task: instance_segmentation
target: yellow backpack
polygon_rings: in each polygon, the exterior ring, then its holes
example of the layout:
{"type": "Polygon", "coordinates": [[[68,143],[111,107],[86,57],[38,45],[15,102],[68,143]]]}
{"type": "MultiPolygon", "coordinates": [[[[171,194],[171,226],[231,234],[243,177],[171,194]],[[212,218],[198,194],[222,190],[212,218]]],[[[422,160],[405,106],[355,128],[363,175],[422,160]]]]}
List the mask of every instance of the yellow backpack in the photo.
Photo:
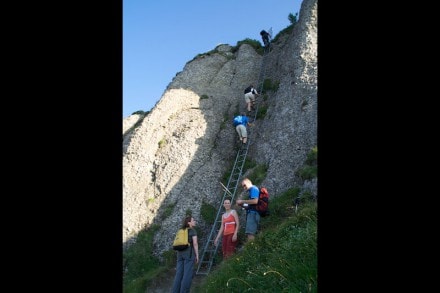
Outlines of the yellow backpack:
{"type": "Polygon", "coordinates": [[[188,228],[184,228],[186,229],[179,229],[176,234],[175,237],[173,244],[173,249],[179,251],[184,250],[190,246],[190,244],[188,240],[188,228]]]}

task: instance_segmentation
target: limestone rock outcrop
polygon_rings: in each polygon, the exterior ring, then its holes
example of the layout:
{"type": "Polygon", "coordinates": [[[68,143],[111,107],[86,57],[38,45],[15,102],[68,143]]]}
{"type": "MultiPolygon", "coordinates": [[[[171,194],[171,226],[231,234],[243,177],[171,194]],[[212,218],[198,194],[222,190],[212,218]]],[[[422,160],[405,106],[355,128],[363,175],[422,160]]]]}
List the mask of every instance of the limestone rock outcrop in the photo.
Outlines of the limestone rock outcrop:
{"type": "MultiPolygon", "coordinates": [[[[284,35],[271,44],[271,51],[264,57],[256,52],[252,46],[243,43],[236,51],[231,45],[220,45],[208,54],[199,55],[185,65],[182,71],[176,74],[159,101],[145,117],[127,117],[124,121],[123,163],[123,239],[125,247],[134,241],[138,232],[157,223],[159,229],[154,239],[154,251],[157,256],[169,249],[174,234],[187,210],[191,210],[198,223],[199,228],[209,232],[211,227],[200,218],[200,208],[203,202],[219,207],[223,192],[220,182],[224,174],[228,172],[237,152],[236,146],[238,137],[231,123],[234,114],[245,110],[243,89],[250,84],[257,85],[264,58],[265,78],[279,82],[278,90],[268,93],[266,102],[267,112],[263,119],[257,119],[250,132],[249,158],[268,166],[267,177],[263,183],[270,191],[272,197],[293,187],[306,184],[296,175],[297,171],[303,164],[309,152],[317,143],[317,0],[303,0],[299,17],[291,33],[284,35]]],[[[317,180],[305,183],[316,191],[317,180]]]]}

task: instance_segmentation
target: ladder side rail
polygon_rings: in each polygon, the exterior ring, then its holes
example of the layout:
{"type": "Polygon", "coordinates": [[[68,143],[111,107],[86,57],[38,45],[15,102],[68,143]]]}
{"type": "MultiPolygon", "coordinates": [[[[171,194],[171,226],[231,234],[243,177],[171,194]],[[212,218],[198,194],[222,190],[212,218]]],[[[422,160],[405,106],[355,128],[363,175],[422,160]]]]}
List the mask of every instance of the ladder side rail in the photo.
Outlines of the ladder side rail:
{"type": "MultiPolygon", "coordinates": [[[[217,246],[213,245],[213,241],[217,234],[220,228],[220,227],[217,228],[218,224],[221,224],[221,221],[218,220],[222,209],[222,205],[225,198],[229,194],[225,191],[223,195],[222,199],[220,203],[220,207],[217,211],[216,218],[205,245],[203,250],[202,257],[199,262],[196,274],[200,274],[200,270],[203,264],[208,263],[208,266],[206,274],[209,274],[211,268],[213,263],[213,260],[220,246],[219,243],[217,246]],[[213,253],[209,254],[209,259],[206,261],[204,260],[207,253],[212,250],[210,249],[210,245],[214,246],[213,253]]],[[[234,163],[233,170],[228,180],[227,189],[229,191],[231,183],[235,182],[234,188],[234,192],[232,192],[232,198],[235,198],[235,195],[239,181],[238,180],[241,176],[243,167],[245,160],[245,156],[242,155],[240,150],[236,156],[235,162],[234,163]],[[238,173],[233,171],[238,170],[238,173]]]]}
{"type": "MultiPolygon", "coordinates": [[[[218,229],[216,229],[216,225],[218,221],[220,214],[221,210],[221,206],[220,209],[217,210],[216,219],[215,217],[214,223],[212,227],[209,235],[206,241],[202,252],[202,256],[200,259],[196,273],[197,275],[201,267],[204,262],[205,256],[209,249],[210,242],[212,241],[212,238],[216,231],[218,232],[218,229]]],[[[227,193],[225,191],[223,197],[224,198],[225,198],[227,193]]],[[[210,258],[211,258],[210,256],[209,260],[210,262],[210,258]]]]}

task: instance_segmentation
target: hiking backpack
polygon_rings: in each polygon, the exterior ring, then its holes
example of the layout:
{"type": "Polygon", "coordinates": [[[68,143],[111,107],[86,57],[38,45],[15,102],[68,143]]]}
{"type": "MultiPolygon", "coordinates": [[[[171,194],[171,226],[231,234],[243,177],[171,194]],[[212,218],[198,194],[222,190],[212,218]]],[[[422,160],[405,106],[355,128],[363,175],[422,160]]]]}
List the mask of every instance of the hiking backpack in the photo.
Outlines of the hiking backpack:
{"type": "Polygon", "coordinates": [[[180,251],[185,249],[189,247],[190,245],[188,238],[188,228],[184,228],[186,229],[179,229],[176,234],[173,243],[173,249],[176,250],[180,251]]]}
{"type": "Polygon", "coordinates": [[[236,126],[243,123],[242,118],[242,116],[238,116],[234,117],[233,121],[233,125],[236,126]]]}
{"type": "Polygon", "coordinates": [[[259,192],[259,197],[258,202],[255,206],[255,210],[259,212],[260,216],[263,217],[270,215],[268,207],[269,203],[269,194],[266,188],[264,187],[260,187],[259,192]]]}

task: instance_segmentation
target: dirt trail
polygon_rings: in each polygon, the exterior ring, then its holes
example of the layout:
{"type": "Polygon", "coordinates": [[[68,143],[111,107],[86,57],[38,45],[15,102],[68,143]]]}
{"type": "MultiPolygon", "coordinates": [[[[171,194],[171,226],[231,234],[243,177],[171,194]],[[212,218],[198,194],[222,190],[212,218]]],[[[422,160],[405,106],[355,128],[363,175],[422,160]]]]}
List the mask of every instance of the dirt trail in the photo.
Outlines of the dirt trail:
{"type": "MultiPolygon", "coordinates": [[[[145,292],[146,293],[171,293],[172,285],[174,280],[175,272],[175,268],[171,268],[167,273],[164,273],[152,282],[147,288],[145,292]]],[[[204,275],[195,275],[193,279],[190,292],[193,293],[195,285],[196,285],[200,284],[205,277],[204,275]]]]}

